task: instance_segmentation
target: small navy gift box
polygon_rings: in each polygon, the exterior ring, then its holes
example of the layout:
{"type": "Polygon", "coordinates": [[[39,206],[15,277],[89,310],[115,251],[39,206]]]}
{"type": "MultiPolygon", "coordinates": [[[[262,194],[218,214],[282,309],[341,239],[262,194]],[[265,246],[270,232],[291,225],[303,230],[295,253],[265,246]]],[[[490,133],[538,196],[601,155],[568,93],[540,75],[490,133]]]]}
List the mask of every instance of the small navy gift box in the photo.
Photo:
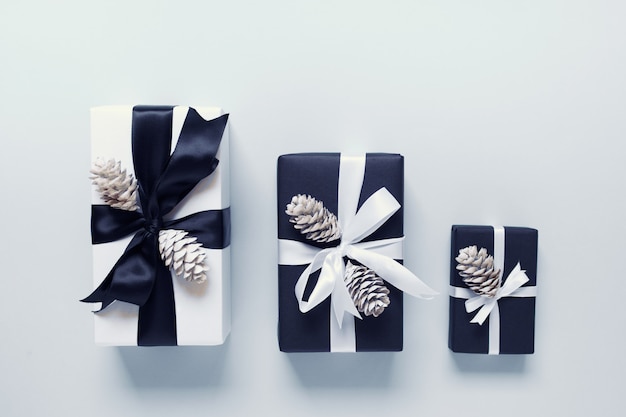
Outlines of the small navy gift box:
{"type": "Polygon", "coordinates": [[[538,231],[534,229],[523,227],[504,227],[456,225],[452,227],[451,242],[449,334],[449,348],[455,352],[493,354],[530,354],[534,352],[535,309],[538,231]],[[488,279],[483,280],[480,275],[486,275],[492,262],[494,271],[500,270],[499,281],[492,284],[488,279]],[[466,267],[458,265],[467,262],[466,279],[460,272],[466,267]],[[478,288],[481,284],[488,288],[481,294],[478,288]],[[474,285],[475,291],[469,288],[474,285]]]}

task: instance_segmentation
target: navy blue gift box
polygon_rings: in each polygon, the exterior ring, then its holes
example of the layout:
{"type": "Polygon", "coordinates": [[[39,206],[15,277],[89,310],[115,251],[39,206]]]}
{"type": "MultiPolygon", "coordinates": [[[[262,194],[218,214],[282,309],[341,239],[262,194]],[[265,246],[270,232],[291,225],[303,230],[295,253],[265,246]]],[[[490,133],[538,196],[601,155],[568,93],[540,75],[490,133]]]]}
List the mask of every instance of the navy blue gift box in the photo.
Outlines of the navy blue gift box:
{"type": "Polygon", "coordinates": [[[449,348],[455,352],[493,354],[530,354],[534,352],[535,306],[535,294],[537,263],[537,250],[538,232],[534,229],[522,227],[512,227],[496,228],[489,226],[468,226],[456,225],[452,227],[451,240],[450,281],[451,289],[449,319],[449,348]],[[496,314],[492,311],[483,324],[471,323],[472,318],[476,315],[476,311],[468,312],[465,305],[467,297],[453,296],[454,290],[470,292],[459,273],[456,259],[460,250],[475,245],[478,249],[485,248],[489,254],[498,253],[496,234],[499,228],[501,234],[499,239],[503,252],[503,270],[501,276],[504,287],[507,279],[515,273],[515,267],[523,271],[528,279],[514,294],[497,299],[496,314]]]}
{"type": "MultiPolygon", "coordinates": [[[[277,170],[278,191],[277,197],[278,238],[297,241],[322,248],[334,246],[307,240],[290,222],[285,210],[294,195],[305,194],[320,200],[329,211],[337,214],[340,153],[306,153],[279,156],[277,170]]],[[[331,309],[330,297],[306,313],[301,312],[294,291],[297,281],[308,265],[278,265],[279,315],[278,335],[280,350],[286,352],[327,352],[331,351],[330,331],[331,309]]],[[[390,304],[379,317],[370,316],[355,320],[356,351],[401,351],[403,343],[403,292],[388,283],[390,304]]],[[[365,172],[359,202],[359,207],[376,191],[384,186],[402,206],[403,202],[403,187],[404,163],[402,155],[372,153],[366,155],[365,172]]],[[[362,242],[403,237],[403,207],[399,208],[383,225],[362,242]]],[[[305,299],[314,288],[319,271],[309,281],[304,294],[305,299]]]]}

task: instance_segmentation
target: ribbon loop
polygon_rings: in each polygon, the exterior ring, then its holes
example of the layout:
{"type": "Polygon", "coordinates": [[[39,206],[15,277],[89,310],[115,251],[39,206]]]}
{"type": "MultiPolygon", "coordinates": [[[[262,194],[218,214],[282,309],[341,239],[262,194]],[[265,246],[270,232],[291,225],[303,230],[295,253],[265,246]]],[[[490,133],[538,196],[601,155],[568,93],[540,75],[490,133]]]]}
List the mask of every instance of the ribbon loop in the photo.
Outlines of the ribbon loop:
{"type": "Polygon", "coordinates": [[[343,228],[342,243],[353,243],[358,242],[371,234],[379,228],[396,212],[400,209],[400,205],[389,191],[383,187],[377,191],[365,201],[355,216],[351,219],[350,223],[343,228]]]}

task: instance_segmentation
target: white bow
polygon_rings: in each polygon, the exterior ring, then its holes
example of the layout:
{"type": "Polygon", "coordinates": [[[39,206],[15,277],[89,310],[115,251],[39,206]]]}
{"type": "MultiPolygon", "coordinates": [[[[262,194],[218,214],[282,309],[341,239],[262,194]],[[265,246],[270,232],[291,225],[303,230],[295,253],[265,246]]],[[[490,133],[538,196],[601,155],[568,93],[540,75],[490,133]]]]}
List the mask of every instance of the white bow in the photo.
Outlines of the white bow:
{"type": "Polygon", "coordinates": [[[511,272],[502,286],[497,291],[495,297],[490,297],[478,295],[468,299],[465,302],[465,307],[467,312],[470,313],[478,309],[480,309],[476,315],[472,318],[471,323],[477,323],[482,325],[486,319],[497,305],[498,300],[504,297],[511,296],[516,296],[516,294],[525,283],[529,281],[529,279],[524,270],[522,270],[519,261],[511,272]]]}
{"type": "Polygon", "coordinates": [[[386,222],[402,206],[385,187],[381,188],[368,198],[357,212],[358,203],[365,170],[365,155],[350,157],[341,155],[338,189],[338,221],[342,231],[341,243],[337,247],[322,249],[300,242],[285,240],[279,240],[280,265],[309,264],[298,279],[295,288],[295,292],[301,312],[308,312],[330,296],[333,311],[340,327],[346,312],[356,317],[361,318],[351,298],[344,280],[345,266],[343,257],[351,258],[373,270],[383,279],[392,285],[408,294],[422,298],[432,298],[437,293],[406,268],[393,259],[402,259],[402,244],[404,237],[367,242],[360,242],[370,235],[386,222]],[[303,300],[304,292],[311,274],[321,269],[320,276],[307,301],[303,300]]]}

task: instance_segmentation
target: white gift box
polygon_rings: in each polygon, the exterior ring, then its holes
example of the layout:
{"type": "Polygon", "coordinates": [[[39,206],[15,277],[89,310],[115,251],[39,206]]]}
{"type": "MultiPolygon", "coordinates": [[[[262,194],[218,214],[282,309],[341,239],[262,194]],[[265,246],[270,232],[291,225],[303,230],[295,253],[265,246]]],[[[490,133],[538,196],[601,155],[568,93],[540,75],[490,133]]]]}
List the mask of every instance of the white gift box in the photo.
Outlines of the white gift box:
{"type": "MultiPolygon", "coordinates": [[[[203,249],[206,253],[206,263],[209,268],[206,281],[200,284],[187,281],[172,274],[175,304],[177,345],[218,345],[223,343],[230,331],[230,245],[222,249],[203,249]]],[[[132,118],[133,106],[103,106],[91,108],[91,153],[92,163],[98,159],[108,160],[114,157],[128,173],[134,173],[131,145],[132,118]]],[[[217,155],[219,164],[213,173],[199,182],[195,187],[164,219],[177,219],[200,211],[224,209],[230,207],[229,182],[229,137],[227,124],[217,155]]],[[[120,301],[115,301],[105,309],[95,314],[95,340],[98,345],[137,346],[138,306],[120,301]]],[[[93,285],[97,288],[123,253],[134,234],[116,241],[93,245],[93,285]]],[[[173,108],[172,151],[173,151],[190,107],[178,106],[173,108]]],[[[225,114],[219,107],[193,107],[207,121],[225,114]]],[[[94,186],[92,186],[92,204],[105,204],[94,186]]]]}

